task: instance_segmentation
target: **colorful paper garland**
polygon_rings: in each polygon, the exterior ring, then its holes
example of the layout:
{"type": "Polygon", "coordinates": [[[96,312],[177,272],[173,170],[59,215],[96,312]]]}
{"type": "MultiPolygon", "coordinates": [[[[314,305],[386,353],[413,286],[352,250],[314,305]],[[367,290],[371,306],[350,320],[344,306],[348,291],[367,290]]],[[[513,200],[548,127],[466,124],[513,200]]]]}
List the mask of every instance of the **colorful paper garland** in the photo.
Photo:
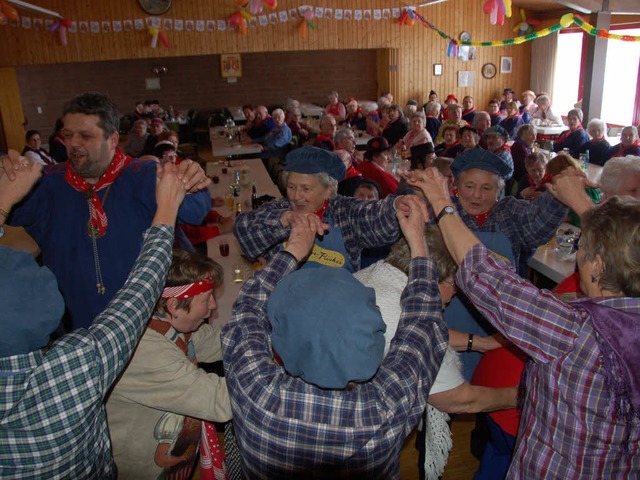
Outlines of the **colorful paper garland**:
{"type": "Polygon", "coordinates": [[[613,40],[618,40],[630,42],[640,42],[640,36],[620,35],[613,34],[606,30],[602,29],[597,29],[578,16],[571,13],[563,15],[558,23],[538,31],[530,33],[513,38],[496,41],[479,42],[463,41],[454,38],[442,31],[428,21],[422,16],[416,12],[410,9],[406,9],[398,23],[401,25],[407,25],[406,18],[416,18],[422,22],[424,26],[433,30],[443,38],[449,40],[449,45],[447,51],[447,56],[458,56],[458,46],[493,47],[499,47],[511,45],[516,45],[544,37],[563,28],[567,28],[574,23],[590,35],[613,40]]]}

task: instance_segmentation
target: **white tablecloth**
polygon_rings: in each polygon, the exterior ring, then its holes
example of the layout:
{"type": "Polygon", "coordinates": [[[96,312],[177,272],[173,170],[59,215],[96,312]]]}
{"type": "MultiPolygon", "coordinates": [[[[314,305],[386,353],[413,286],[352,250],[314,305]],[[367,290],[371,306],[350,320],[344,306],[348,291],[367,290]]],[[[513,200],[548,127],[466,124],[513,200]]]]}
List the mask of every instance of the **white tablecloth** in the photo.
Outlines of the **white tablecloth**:
{"type": "MultiPolygon", "coordinates": [[[[238,243],[232,232],[214,238],[207,241],[208,256],[220,264],[224,270],[224,284],[216,290],[217,309],[212,318],[211,322],[217,324],[225,324],[230,319],[232,308],[243,282],[234,283],[234,266],[239,266],[242,275],[246,280],[252,273],[254,267],[247,259],[243,257],[238,243]],[[225,242],[229,244],[229,255],[225,257],[221,255],[219,245],[225,242]]],[[[222,173],[223,163],[209,162],[207,166],[207,175],[211,177],[217,175],[219,179],[219,184],[211,184],[209,188],[213,198],[222,197],[231,192],[230,185],[234,170],[246,170],[246,182],[238,197],[244,212],[251,209],[251,189],[250,184],[254,182],[258,196],[266,194],[278,198],[282,197],[277,188],[273,183],[260,159],[249,159],[232,161],[227,174],[222,173]]],[[[225,206],[215,207],[218,212],[225,216],[235,215],[235,210],[230,210],[225,206]]]]}
{"type": "MultiPolygon", "coordinates": [[[[555,236],[548,244],[539,247],[528,263],[531,268],[544,275],[553,281],[559,283],[566,278],[574,273],[576,262],[575,254],[568,257],[564,257],[557,253],[555,249],[555,236]]],[[[563,223],[560,228],[565,229],[570,229],[580,233],[580,229],[567,223],[563,223]]]]}

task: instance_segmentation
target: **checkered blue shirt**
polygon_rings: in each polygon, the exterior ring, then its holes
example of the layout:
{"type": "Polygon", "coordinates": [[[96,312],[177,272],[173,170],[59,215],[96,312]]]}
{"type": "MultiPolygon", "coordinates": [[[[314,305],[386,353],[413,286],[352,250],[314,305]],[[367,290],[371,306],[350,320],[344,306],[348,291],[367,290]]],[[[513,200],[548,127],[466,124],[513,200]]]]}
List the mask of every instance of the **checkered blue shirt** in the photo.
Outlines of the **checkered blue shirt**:
{"type": "MultiPolygon", "coordinates": [[[[633,412],[631,404],[617,396],[607,383],[603,370],[603,352],[599,345],[588,313],[584,310],[563,302],[547,291],[541,291],[509,269],[506,263],[490,254],[480,243],[468,252],[457,275],[457,283],[473,303],[495,327],[532,359],[525,371],[525,402],[522,410],[514,457],[506,478],[513,479],[626,479],[640,478],[640,418],[633,412]]],[[[640,313],[640,298],[601,298],[596,300],[599,304],[633,313],[640,313]]]]}
{"type": "MultiPolygon", "coordinates": [[[[349,197],[337,195],[329,200],[328,207],[323,216],[323,221],[327,222],[327,214],[331,214],[336,228],[340,229],[350,261],[356,272],[360,267],[361,251],[365,248],[373,248],[392,244],[399,238],[400,230],[395,214],[394,203],[396,196],[390,195],[382,201],[363,201],[349,197]]],[[[279,199],[271,202],[255,210],[239,215],[234,224],[234,232],[243,251],[249,258],[253,259],[263,255],[267,258],[282,249],[282,243],[288,239],[290,232],[290,227],[283,227],[280,221],[281,215],[292,208],[288,199],[279,199]]]]}
{"type": "Polygon", "coordinates": [[[291,376],[273,361],[267,307],[269,295],[281,279],[296,268],[297,263],[290,254],[276,253],[268,266],[246,282],[234,306],[232,320],[223,328],[222,341],[227,383],[230,395],[235,427],[247,478],[273,479],[290,478],[399,478],[399,453],[405,439],[416,425],[426,405],[428,393],[439,368],[448,340],[437,283],[436,265],[430,260],[422,257],[411,261],[408,284],[401,298],[403,313],[389,352],[373,379],[341,390],[322,389],[291,376]]]}
{"type": "Polygon", "coordinates": [[[80,329],[66,335],[54,343],[48,351],[38,351],[0,359],[0,478],[50,479],[54,478],[77,479],[106,479],[115,477],[115,466],[112,457],[103,400],[110,387],[128,361],[150,315],[165,281],[172,254],[173,228],[161,225],[147,230],[142,251],[126,283],[111,301],[106,310],[97,317],[90,329],[80,329]]]}

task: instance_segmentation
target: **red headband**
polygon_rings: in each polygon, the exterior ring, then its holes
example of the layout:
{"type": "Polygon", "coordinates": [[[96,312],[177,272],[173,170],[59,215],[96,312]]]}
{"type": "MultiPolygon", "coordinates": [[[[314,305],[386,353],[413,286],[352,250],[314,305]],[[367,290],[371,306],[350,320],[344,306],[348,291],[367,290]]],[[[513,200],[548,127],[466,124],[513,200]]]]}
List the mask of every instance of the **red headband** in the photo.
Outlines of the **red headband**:
{"type": "Polygon", "coordinates": [[[201,280],[190,284],[164,288],[160,298],[166,298],[187,299],[202,293],[208,292],[214,288],[214,283],[212,277],[208,276],[201,280]]]}

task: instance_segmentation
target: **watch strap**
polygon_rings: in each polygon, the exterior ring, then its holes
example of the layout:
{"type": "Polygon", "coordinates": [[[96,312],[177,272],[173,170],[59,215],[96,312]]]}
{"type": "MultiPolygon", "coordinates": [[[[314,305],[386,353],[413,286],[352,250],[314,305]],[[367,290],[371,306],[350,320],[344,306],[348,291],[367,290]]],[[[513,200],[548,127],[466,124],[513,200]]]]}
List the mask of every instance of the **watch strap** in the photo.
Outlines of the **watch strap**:
{"type": "Polygon", "coordinates": [[[435,224],[439,224],[440,221],[445,215],[456,214],[457,212],[456,208],[450,205],[448,205],[443,208],[437,216],[436,219],[435,224]]]}

